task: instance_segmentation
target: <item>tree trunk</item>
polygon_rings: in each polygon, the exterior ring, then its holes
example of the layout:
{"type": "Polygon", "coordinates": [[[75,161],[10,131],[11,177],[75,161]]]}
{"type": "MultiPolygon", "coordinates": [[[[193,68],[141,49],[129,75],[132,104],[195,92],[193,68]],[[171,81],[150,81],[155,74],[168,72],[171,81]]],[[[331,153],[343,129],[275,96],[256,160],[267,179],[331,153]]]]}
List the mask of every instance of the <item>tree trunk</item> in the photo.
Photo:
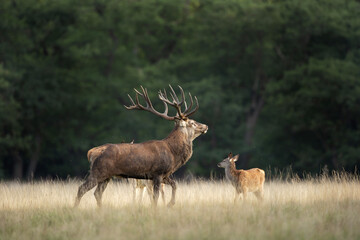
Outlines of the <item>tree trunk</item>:
{"type": "Polygon", "coordinates": [[[14,162],[13,169],[13,176],[14,180],[21,180],[23,177],[23,160],[20,155],[18,151],[14,151],[12,155],[13,155],[14,162]]]}
{"type": "Polygon", "coordinates": [[[261,81],[261,69],[259,68],[256,72],[255,78],[252,90],[251,99],[251,105],[247,115],[246,122],[246,126],[244,138],[244,142],[246,151],[242,156],[241,167],[244,168],[248,168],[249,163],[251,158],[251,151],[256,124],[264,104],[264,95],[260,92],[264,87],[266,80],[261,81]]]}
{"type": "Polygon", "coordinates": [[[36,136],[35,142],[35,146],[34,151],[30,159],[29,165],[27,171],[27,180],[31,180],[33,179],[40,156],[41,148],[41,138],[40,136],[36,136]]]}
{"type": "Polygon", "coordinates": [[[255,131],[256,124],[264,103],[264,101],[263,97],[260,97],[260,99],[256,100],[256,103],[254,107],[247,116],[245,133],[244,140],[245,146],[247,150],[243,155],[242,160],[242,164],[243,168],[248,168],[249,162],[251,158],[251,149],[253,141],[253,138],[255,131]]]}

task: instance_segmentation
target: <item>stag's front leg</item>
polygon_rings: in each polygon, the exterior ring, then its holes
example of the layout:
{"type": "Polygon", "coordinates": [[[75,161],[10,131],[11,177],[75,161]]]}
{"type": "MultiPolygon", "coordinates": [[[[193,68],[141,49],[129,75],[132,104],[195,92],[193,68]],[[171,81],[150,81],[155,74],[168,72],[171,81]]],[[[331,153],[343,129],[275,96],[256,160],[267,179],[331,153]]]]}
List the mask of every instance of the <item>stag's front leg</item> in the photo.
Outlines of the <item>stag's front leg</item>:
{"type": "Polygon", "coordinates": [[[159,191],[161,180],[160,182],[160,177],[156,177],[154,178],[153,179],[153,206],[156,207],[157,205],[158,200],[159,196],[159,191]]]}
{"type": "Polygon", "coordinates": [[[176,187],[177,189],[175,181],[169,177],[167,178],[165,178],[164,181],[165,184],[169,184],[172,188],[172,194],[170,202],[168,203],[168,207],[170,207],[174,205],[175,203],[176,191],[176,187]]]}

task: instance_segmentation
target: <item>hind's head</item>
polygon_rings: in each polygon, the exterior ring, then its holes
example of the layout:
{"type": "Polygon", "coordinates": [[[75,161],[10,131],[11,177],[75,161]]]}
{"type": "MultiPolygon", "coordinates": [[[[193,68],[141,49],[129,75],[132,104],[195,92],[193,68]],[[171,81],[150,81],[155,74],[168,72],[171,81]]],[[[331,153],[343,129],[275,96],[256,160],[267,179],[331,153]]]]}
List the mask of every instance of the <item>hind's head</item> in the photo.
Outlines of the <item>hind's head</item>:
{"type": "Polygon", "coordinates": [[[232,153],[229,153],[227,158],[224,159],[220,162],[219,162],[217,166],[221,168],[228,168],[226,167],[230,166],[231,163],[235,163],[238,159],[239,155],[233,156],[232,153]]]}

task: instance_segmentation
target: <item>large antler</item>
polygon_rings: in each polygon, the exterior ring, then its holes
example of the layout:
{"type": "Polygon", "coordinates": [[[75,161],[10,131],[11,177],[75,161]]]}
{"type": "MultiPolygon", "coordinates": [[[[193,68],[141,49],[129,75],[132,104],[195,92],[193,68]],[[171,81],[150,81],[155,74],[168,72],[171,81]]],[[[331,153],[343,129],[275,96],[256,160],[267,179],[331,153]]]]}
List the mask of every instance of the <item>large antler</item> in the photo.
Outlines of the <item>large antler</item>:
{"type": "Polygon", "coordinates": [[[162,93],[161,89],[158,94],[159,99],[164,103],[165,107],[165,112],[161,113],[155,110],[150,99],[148,95],[147,89],[140,86],[142,90],[142,93],[135,89],[134,90],[136,94],[135,102],[128,93],[128,95],[132,105],[128,106],[124,106],[129,110],[136,109],[141,110],[145,110],[153,113],[167,120],[185,119],[197,111],[199,107],[197,98],[195,97],[196,102],[197,106],[192,110],[191,109],[193,105],[193,100],[191,94],[189,93],[190,100],[191,102],[189,107],[188,107],[185,99],[185,95],[183,89],[179,86],[178,86],[181,92],[181,102],[179,99],[173,88],[169,85],[171,90],[170,94],[172,101],[168,99],[165,89],[162,93]],[[167,115],[168,113],[168,104],[172,106],[177,110],[177,115],[172,117],[167,115]],[[139,101],[139,95],[143,97],[146,103],[146,106],[141,105],[139,101]],[[185,107],[185,111],[183,112],[181,111],[181,107],[184,103],[185,107]]]}

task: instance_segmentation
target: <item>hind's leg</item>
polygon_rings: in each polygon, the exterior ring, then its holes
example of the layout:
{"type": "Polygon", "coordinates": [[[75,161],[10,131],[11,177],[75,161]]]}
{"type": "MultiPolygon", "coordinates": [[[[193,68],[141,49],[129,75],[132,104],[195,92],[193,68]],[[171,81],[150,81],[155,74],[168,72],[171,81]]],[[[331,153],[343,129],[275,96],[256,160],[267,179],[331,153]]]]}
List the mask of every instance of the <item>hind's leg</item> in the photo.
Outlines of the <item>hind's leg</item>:
{"type": "Polygon", "coordinates": [[[255,192],[254,193],[258,200],[262,201],[264,198],[264,196],[263,189],[261,189],[255,192]]]}
{"type": "Polygon", "coordinates": [[[247,198],[248,188],[244,187],[245,188],[242,188],[243,197],[243,201],[246,202],[247,198]]]}
{"type": "Polygon", "coordinates": [[[97,203],[98,207],[101,207],[102,203],[102,195],[104,191],[107,186],[107,185],[110,180],[110,178],[109,178],[105,180],[104,181],[99,183],[94,193],[97,203]]]}
{"type": "Polygon", "coordinates": [[[83,195],[97,185],[97,180],[89,177],[79,188],[78,190],[77,197],[76,197],[74,206],[76,207],[78,206],[83,195]]]}

